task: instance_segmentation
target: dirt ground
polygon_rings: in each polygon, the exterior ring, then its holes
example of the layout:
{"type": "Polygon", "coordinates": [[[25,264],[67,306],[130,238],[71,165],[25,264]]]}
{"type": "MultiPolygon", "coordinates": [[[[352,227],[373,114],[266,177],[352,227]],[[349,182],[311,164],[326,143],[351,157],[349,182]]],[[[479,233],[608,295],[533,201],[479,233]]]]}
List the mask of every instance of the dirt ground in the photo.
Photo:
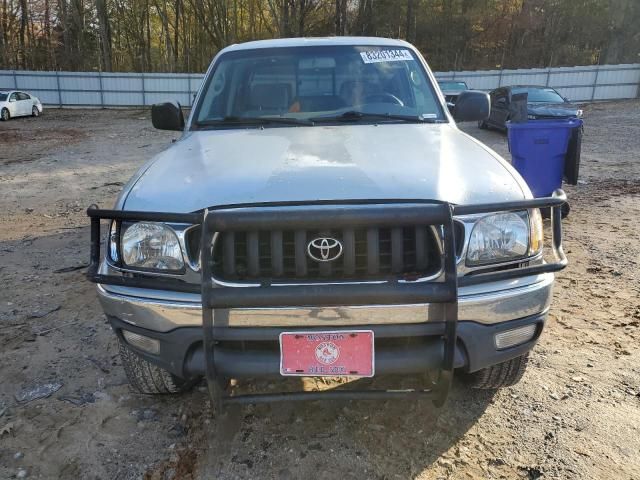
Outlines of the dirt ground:
{"type": "MultiPolygon", "coordinates": [[[[456,383],[445,408],[437,412],[429,403],[389,402],[284,404],[242,407],[220,422],[206,414],[207,398],[203,385],[186,395],[156,398],[130,392],[117,354],[116,341],[99,307],[93,287],[82,277],[88,256],[88,223],[84,211],[91,202],[110,207],[122,185],[147,158],[166,147],[178,135],[152,130],[148,112],[125,110],[46,110],[44,117],[0,123],[0,466],[0,478],[105,479],[367,478],[384,479],[489,478],[640,479],[640,269],[640,101],[586,105],[581,184],[567,189],[573,209],[565,224],[565,246],[571,265],[558,276],[549,322],[521,384],[494,394],[471,391],[456,383]]],[[[464,129],[509,158],[504,135],[468,126],[464,129]]]]}

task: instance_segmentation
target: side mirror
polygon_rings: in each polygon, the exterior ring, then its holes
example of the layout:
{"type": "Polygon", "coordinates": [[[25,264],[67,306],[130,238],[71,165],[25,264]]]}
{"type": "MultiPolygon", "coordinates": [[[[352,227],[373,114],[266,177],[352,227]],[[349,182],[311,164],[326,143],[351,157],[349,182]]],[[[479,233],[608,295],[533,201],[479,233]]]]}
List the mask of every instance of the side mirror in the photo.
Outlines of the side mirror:
{"type": "Polygon", "coordinates": [[[451,101],[446,101],[447,107],[450,113],[453,114],[455,107],[455,103],[451,101]]]}
{"type": "Polygon", "coordinates": [[[563,97],[563,98],[566,103],[570,103],[571,102],[569,98],[565,97],[563,97]]]}
{"type": "Polygon", "coordinates": [[[490,114],[490,98],[488,93],[478,91],[468,90],[460,93],[455,104],[453,111],[453,116],[456,122],[487,120],[490,114]]]}
{"type": "Polygon", "coordinates": [[[184,118],[180,104],[177,102],[166,102],[152,105],[152,123],[155,128],[163,130],[183,131],[185,125],[184,118]]]}

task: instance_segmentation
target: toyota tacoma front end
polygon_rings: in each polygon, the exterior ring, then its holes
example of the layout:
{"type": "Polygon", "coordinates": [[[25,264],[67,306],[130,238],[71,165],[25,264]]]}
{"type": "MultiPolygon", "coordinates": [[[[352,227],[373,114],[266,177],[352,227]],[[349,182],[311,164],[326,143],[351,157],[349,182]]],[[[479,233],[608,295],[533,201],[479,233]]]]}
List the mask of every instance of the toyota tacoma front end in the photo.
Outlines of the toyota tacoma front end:
{"type": "Polygon", "coordinates": [[[373,38],[263,40],[227,47],[214,58],[186,123],[178,104],[155,104],[152,115],[155,127],[183,131],[182,137],[140,169],[123,190],[113,210],[88,209],[92,221],[91,280],[96,283],[101,304],[119,340],[123,365],[134,388],[145,393],[182,392],[204,376],[216,403],[332,398],[381,398],[432,395],[436,404],[443,402],[455,370],[461,372],[475,388],[498,388],[516,383],[524,373],[528,353],[541,334],[550,303],[554,272],[567,265],[561,243],[560,208],[566,198],[560,190],[551,198],[535,199],[518,173],[497,154],[459,130],[453,120],[479,120],[488,116],[488,96],[482,92],[463,91],[450,115],[429,67],[416,49],[405,42],[373,38]],[[396,391],[354,389],[241,396],[226,394],[228,379],[276,376],[331,376],[364,377],[421,373],[436,370],[435,381],[418,390],[396,391]],[[550,243],[544,249],[541,208],[551,208],[550,243]],[[101,223],[107,235],[102,244],[101,223]]]}

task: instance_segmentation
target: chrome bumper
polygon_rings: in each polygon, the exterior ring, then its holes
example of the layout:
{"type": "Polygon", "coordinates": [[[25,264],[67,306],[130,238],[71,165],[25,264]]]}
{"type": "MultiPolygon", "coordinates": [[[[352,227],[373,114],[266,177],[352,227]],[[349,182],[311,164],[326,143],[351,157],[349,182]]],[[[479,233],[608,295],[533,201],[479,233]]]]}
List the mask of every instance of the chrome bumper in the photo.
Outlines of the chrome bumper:
{"type": "MultiPolygon", "coordinates": [[[[333,327],[340,326],[420,323],[427,321],[440,321],[443,317],[441,304],[413,304],[392,306],[384,305],[296,308],[247,308],[216,310],[216,325],[235,327],[265,327],[269,326],[292,327],[320,326],[333,327]]],[[[554,276],[551,272],[534,276],[459,288],[459,321],[472,321],[484,324],[493,324],[538,314],[547,311],[551,299],[554,276]]],[[[106,314],[136,326],[160,332],[166,332],[182,326],[202,326],[202,314],[199,295],[193,294],[97,284],[97,289],[100,301],[106,314]]]]}

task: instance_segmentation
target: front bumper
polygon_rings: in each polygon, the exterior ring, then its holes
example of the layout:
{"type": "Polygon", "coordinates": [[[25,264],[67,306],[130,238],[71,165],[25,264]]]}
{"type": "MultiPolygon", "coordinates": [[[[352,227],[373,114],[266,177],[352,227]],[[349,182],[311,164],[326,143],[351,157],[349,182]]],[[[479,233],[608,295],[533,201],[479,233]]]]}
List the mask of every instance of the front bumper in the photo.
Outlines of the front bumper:
{"type": "MultiPolygon", "coordinates": [[[[518,356],[530,349],[542,330],[550,293],[551,276],[546,287],[542,284],[544,310],[540,315],[488,325],[461,319],[459,313],[466,287],[480,308],[492,309],[484,319],[506,312],[505,307],[496,309],[496,289],[483,292],[495,297],[483,300],[478,288],[494,283],[513,282],[558,271],[566,266],[567,261],[562,249],[560,210],[567,197],[560,190],[549,198],[463,206],[434,201],[352,203],[330,204],[317,203],[234,206],[191,214],[159,212],[130,212],[88,209],[91,218],[91,264],[88,274],[95,283],[126,287],[201,294],[201,304],[202,326],[179,328],[165,332],[143,329],[110,316],[110,321],[120,336],[123,328],[158,339],[161,344],[159,355],[140,354],[182,377],[195,377],[204,373],[213,405],[292,399],[311,399],[319,395],[307,393],[225,396],[225,377],[264,376],[274,373],[278,360],[277,337],[286,326],[237,328],[230,320],[239,311],[240,317],[246,317],[246,311],[274,310],[279,317],[285,309],[333,311],[339,319],[345,305],[362,307],[366,311],[378,304],[387,308],[421,308],[422,322],[410,324],[372,325],[369,320],[361,324],[374,330],[377,374],[408,373],[436,368],[439,374],[431,389],[404,391],[354,391],[331,394],[331,398],[386,398],[432,396],[436,407],[444,404],[456,367],[472,371],[518,356]],[[386,282],[276,285],[269,279],[260,284],[244,287],[220,286],[213,284],[213,248],[201,248],[201,288],[176,280],[107,275],[99,273],[100,251],[100,220],[106,219],[191,223],[201,225],[200,246],[212,245],[215,233],[239,231],[257,232],[266,225],[275,230],[353,228],[357,226],[398,227],[405,225],[437,225],[442,234],[441,258],[443,270],[440,280],[409,282],[393,279],[386,282]],[[543,207],[552,207],[552,246],[556,262],[458,277],[453,216],[543,207]],[[532,323],[537,326],[526,342],[503,350],[496,349],[496,333],[532,323]],[[438,321],[425,321],[424,310],[432,314],[438,321]],[[179,339],[183,335],[197,335],[186,342],[179,339]]],[[[319,327],[302,326],[297,331],[326,330],[326,322],[319,327]]],[[[392,253],[397,258],[403,251],[397,247],[392,253]]],[[[511,293],[509,302],[520,295],[511,293]]],[[[522,296],[527,300],[532,294],[528,292],[522,296]]],[[[133,312],[120,312],[122,318],[133,312]]]]}
{"type": "MultiPolygon", "coordinates": [[[[472,372],[522,355],[533,347],[541,333],[546,319],[546,312],[515,320],[488,325],[470,321],[458,322],[454,368],[472,372]],[[531,341],[499,351],[495,346],[494,335],[503,331],[525,326],[532,324],[538,326],[531,341]]],[[[374,330],[375,340],[375,355],[376,375],[415,374],[439,369],[441,365],[444,347],[443,334],[445,325],[442,321],[433,323],[385,325],[366,325],[361,328],[374,330]]],[[[217,343],[214,367],[219,374],[229,378],[279,377],[279,353],[278,335],[284,330],[278,327],[244,328],[216,328],[217,343]]],[[[158,332],[134,326],[110,315],[109,320],[113,329],[122,340],[122,330],[128,330],[160,341],[160,355],[153,355],[131,346],[139,355],[180,377],[189,379],[205,375],[205,360],[202,342],[202,327],[181,327],[168,332],[158,332]]],[[[304,327],[286,331],[322,331],[319,327],[304,327]]],[[[331,330],[349,330],[343,327],[331,330]]]]}
{"type": "MultiPolygon", "coordinates": [[[[216,311],[216,322],[232,327],[299,327],[304,328],[314,326],[329,327],[394,324],[409,324],[440,321],[443,317],[442,304],[434,303],[405,305],[383,305],[330,307],[256,308],[221,309],[216,311]]],[[[106,315],[147,330],[166,332],[182,327],[202,327],[202,313],[200,295],[187,293],[152,290],[98,284],[97,289],[99,298],[106,315]]],[[[552,296],[553,274],[547,273],[529,277],[459,288],[458,320],[490,325],[539,314],[547,310],[552,296]]]]}

